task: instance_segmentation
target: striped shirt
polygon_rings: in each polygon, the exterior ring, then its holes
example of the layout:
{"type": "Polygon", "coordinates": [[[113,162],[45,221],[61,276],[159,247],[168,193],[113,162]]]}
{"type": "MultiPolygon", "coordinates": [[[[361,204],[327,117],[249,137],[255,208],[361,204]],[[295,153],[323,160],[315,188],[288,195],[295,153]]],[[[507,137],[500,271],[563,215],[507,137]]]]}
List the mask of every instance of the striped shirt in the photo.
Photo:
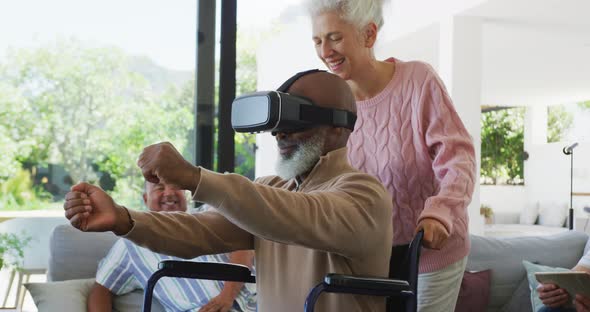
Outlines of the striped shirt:
{"type": "MultiPolygon", "coordinates": [[[[158,254],[147,249],[140,247],[125,239],[119,239],[110,250],[108,255],[100,261],[96,277],[96,281],[117,295],[122,295],[138,289],[144,289],[150,276],[157,270],[159,262],[163,260],[185,260],[179,258],[158,254]]],[[[219,281],[164,277],[158,282],[154,290],[154,297],[165,307],[166,311],[197,311],[220,293],[223,287],[223,282],[219,281]]],[[[236,306],[236,303],[243,312],[256,311],[256,289],[254,284],[245,284],[235,301],[231,311],[240,311],[236,306]]],[[[192,261],[209,262],[220,262],[225,263],[229,260],[227,254],[199,256],[192,261]]]]}

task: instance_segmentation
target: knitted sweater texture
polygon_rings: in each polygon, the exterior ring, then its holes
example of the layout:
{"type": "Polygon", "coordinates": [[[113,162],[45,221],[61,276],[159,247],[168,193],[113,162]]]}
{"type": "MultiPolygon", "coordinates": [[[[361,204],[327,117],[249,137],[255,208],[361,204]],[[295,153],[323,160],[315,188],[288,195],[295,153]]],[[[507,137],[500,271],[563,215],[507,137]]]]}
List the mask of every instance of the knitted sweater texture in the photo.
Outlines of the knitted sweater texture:
{"type": "Polygon", "coordinates": [[[420,260],[420,272],[425,273],[439,270],[465,257],[469,251],[468,220],[467,207],[471,200],[474,186],[476,167],[475,153],[471,138],[460,119],[442,82],[433,69],[427,64],[419,62],[404,62],[391,58],[387,60],[396,64],[394,76],[385,89],[373,98],[357,102],[358,118],[353,132],[348,143],[348,158],[353,167],[377,177],[391,194],[393,203],[393,245],[408,244],[414,235],[417,224],[424,218],[433,218],[441,222],[452,235],[441,250],[424,249],[420,260]]]}

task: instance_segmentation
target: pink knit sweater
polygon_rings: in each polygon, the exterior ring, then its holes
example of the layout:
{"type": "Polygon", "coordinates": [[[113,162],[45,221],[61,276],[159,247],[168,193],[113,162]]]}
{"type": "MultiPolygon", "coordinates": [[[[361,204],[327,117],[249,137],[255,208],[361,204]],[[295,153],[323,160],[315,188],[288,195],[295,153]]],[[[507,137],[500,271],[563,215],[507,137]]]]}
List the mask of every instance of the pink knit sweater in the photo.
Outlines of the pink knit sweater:
{"type": "Polygon", "coordinates": [[[452,235],[441,250],[423,249],[420,264],[420,273],[437,271],[465,257],[469,251],[468,221],[467,208],[473,192],[476,163],[474,149],[471,138],[460,119],[442,82],[430,65],[419,62],[404,62],[391,58],[386,61],[397,63],[393,78],[383,91],[373,98],[357,102],[358,116],[354,131],[348,142],[348,156],[353,167],[378,177],[393,197],[393,245],[408,244],[414,235],[417,224],[422,218],[435,218],[441,222],[452,235]]]}

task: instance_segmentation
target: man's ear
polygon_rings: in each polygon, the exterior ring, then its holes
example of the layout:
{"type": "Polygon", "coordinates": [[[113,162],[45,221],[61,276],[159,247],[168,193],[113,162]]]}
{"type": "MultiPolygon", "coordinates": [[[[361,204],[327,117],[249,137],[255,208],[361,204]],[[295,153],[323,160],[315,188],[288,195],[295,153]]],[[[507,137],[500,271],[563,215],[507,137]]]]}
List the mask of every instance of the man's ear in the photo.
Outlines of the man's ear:
{"type": "Polygon", "coordinates": [[[331,127],[329,131],[330,135],[335,142],[340,141],[342,140],[347,141],[350,133],[350,130],[342,127],[331,127]]]}
{"type": "Polygon", "coordinates": [[[376,41],[377,35],[377,25],[373,22],[371,22],[365,26],[364,31],[365,47],[369,48],[373,48],[374,45],[376,41]]]}
{"type": "Polygon", "coordinates": [[[334,130],[335,130],[337,135],[339,136],[342,135],[345,130],[345,128],[341,127],[335,127],[334,130]]]}
{"type": "Polygon", "coordinates": [[[147,194],[145,193],[143,193],[142,198],[143,196],[144,203],[147,207],[148,202],[147,204],[147,194]]]}
{"type": "Polygon", "coordinates": [[[333,126],[329,128],[328,127],[328,131],[330,135],[335,137],[339,137],[342,133],[343,128],[334,126],[333,126]]]}

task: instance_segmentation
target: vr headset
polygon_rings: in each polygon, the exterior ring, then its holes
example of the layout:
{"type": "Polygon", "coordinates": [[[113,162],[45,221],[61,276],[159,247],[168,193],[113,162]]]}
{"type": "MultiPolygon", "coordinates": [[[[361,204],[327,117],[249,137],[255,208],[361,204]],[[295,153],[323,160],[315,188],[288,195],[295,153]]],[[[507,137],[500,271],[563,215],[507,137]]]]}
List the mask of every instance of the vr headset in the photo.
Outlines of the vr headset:
{"type": "Polygon", "coordinates": [[[298,73],[285,82],[275,91],[255,92],[237,97],[232,104],[231,122],[233,129],[237,132],[271,132],[275,134],[279,132],[292,133],[323,125],[348,128],[353,131],[356,118],[354,113],[344,110],[321,107],[314,104],[311,100],[304,97],[292,95],[286,92],[296,80],[307,74],[324,71],[315,69],[298,73]]]}

